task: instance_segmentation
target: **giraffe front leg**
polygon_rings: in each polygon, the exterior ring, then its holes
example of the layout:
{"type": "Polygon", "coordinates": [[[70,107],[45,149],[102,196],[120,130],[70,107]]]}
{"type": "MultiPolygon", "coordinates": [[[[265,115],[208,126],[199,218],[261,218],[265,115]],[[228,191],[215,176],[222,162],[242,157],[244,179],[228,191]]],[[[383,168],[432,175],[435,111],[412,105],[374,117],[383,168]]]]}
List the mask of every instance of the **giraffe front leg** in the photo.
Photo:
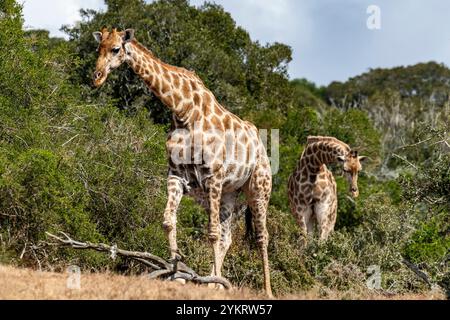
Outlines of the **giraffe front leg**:
{"type": "Polygon", "coordinates": [[[178,177],[173,176],[169,176],[167,184],[168,195],[168,199],[166,207],[164,214],[164,219],[163,226],[165,230],[168,237],[171,256],[172,260],[176,258],[178,254],[178,250],[176,238],[176,228],[177,218],[176,216],[177,210],[183,195],[183,185],[181,181],[178,177]]]}
{"type": "Polygon", "coordinates": [[[323,229],[320,236],[320,239],[324,241],[327,240],[330,235],[334,230],[337,214],[337,196],[334,196],[332,200],[331,201],[330,207],[328,213],[327,220],[326,224],[323,229]]]}
{"type": "Polygon", "coordinates": [[[309,215],[305,212],[308,210],[304,209],[299,209],[295,211],[295,215],[297,222],[298,225],[303,236],[306,237],[308,232],[307,223],[309,223],[309,215]]]}
{"type": "Polygon", "coordinates": [[[208,179],[208,183],[209,197],[210,210],[209,215],[209,227],[208,238],[211,243],[213,248],[214,262],[214,275],[219,276],[221,272],[218,268],[220,264],[220,244],[219,240],[221,235],[220,224],[220,207],[222,188],[222,180],[215,176],[208,179]]]}
{"type": "MultiPolygon", "coordinates": [[[[221,202],[220,215],[220,223],[221,233],[219,243],[219,258],[217,268],[219,277],[221,275],[221,271],[225,256],[232,242],[231,224],[235,208],[236,199],[238,194],[236,193],[230,193],[222,196],[221,202]]],[[[211,275],[216,275],[214,266],[212,269],[211,275]]]]}
{"type": "Polygon", "coordinates": [[[300,229],[300,241],[301,245],[305,246],[308,242],[308,236],[311,235],[312,230],[313,232],[312,219],[312,208],[306,205],[299,205],[292,210],[297,221],[297,223],[300,229]]]}
{"type": "Polygon", "coordinates": [[[314,207],[314,211],[316,215],[318,225],[319,233],[319,240],[322,242],[326,241],[330,233],[334,227],[334,224],[331,219],[333,212],[333,208],[328,198],[326,198],[316,203],[314,207]]]}

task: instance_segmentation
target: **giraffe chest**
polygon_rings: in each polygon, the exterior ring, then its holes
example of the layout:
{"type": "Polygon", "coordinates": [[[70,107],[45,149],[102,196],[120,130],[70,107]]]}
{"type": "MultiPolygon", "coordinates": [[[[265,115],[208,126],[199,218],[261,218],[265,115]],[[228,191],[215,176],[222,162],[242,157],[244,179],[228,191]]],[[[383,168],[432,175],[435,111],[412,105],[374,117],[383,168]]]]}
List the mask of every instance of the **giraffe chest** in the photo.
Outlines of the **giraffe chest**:
{"type": "Polygon", "coordinates": [[[331,196],[336,194],[336,184],[332,173],[323,165],[320,171],[316,173],[312,173],[305,167],[304,167],[293,175],[292,174],[289,187],[292,193],[297,194],[301,202],[305,204],[309,204],[320,201],[326,197],[331,196]]]}
{"type": "Polygon", "coordinates": [[[335,180],[332,174],[329,170],[325,168],[325,170],[320,172],[317,177],[314,185],[312,191],[312,196],[315,201],[320,201],[326,198],[331,198],[336,195],[336,185],[335,180]]]}

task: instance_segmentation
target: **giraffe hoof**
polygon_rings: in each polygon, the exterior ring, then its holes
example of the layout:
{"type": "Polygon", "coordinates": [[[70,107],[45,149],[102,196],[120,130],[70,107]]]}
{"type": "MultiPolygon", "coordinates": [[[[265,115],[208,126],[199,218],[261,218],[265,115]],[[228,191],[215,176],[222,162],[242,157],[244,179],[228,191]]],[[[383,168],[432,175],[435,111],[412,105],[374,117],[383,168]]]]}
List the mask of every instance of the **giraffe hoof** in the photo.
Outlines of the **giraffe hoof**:
{"type": "Polygon", "coordinates": [[[178,261],[182,261],[183,258],[178,249],[174,251],[173,251],[171,259],[174,263],[178,261]]]}

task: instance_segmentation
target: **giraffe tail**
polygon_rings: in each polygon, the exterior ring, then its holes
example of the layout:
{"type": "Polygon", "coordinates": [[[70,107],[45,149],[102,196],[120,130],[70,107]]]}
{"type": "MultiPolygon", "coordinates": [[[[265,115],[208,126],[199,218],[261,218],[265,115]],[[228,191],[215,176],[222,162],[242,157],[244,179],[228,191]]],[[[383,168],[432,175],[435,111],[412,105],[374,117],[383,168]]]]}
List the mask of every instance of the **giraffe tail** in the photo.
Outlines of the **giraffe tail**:
{"type": "Polygon", "coordinates": [[[246,231],[245,238],[248,240],[250,240],[254,238],[255,230],[254,232],[253,220],[253,216],[251,210],[249,206],[248,205],[245,211],[245,215],[246,231]]]}

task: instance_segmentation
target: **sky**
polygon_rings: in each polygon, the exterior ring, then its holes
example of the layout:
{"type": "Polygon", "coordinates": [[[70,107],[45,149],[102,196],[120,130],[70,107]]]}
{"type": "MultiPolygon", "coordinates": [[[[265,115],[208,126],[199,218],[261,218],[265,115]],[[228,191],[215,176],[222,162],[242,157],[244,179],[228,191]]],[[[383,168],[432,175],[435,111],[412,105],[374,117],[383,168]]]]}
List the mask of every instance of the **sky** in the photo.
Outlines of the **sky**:
{"type": "MultiPolygon", "coordinates": [[[[232,16],[238,25],[247,30],[253,40],[257,40],[262,44],[280,42],[291,46],[293,50],[293,59],[289,66],[290,78],[305,78],[319,85],[326,85],[333,81],[343,81],[374,68],[386,68],[403,65],[410,65],[422,62],[434,61],[450,65],[450,1],[443,0],[257,0],[208,0],[223,6],[232,16]],[[379,11],[368,11],[368,7],[376,5],[379,11]]],[[[105,11],[103,0],[21,0],[24,4],[25,25],[29,27],[49,29],[52,36],[64,36],[58,29],[64,24],[73,24],[80,19],[79,8],[88,8],[105,11]]],[[[204,0],[191,0],[191,4],[198,6],[203,4],[204,0]]]]}

